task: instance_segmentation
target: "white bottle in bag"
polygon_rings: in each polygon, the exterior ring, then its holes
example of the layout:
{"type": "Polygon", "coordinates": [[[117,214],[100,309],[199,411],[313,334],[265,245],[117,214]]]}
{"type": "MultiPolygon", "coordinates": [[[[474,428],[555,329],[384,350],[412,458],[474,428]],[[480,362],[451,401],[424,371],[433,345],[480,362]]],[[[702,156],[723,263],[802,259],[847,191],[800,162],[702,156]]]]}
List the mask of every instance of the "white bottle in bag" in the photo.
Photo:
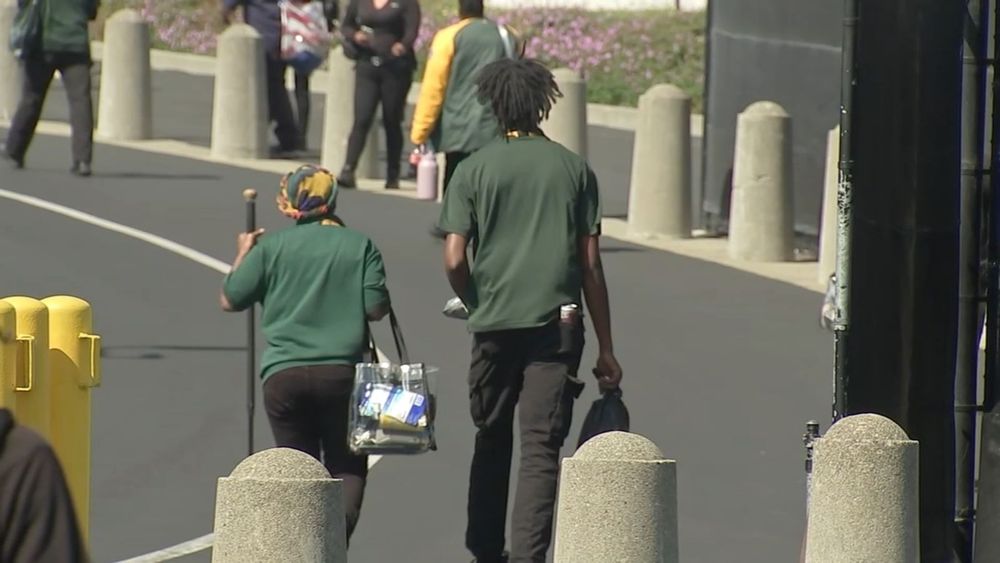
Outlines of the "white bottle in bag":
{"type": "Polygon", "coordinates": [[[417,198],[423,200],[435,201],[438,196],[438,167],[436,158],[434,153],[424,147],[417,168],[417,198]]]}

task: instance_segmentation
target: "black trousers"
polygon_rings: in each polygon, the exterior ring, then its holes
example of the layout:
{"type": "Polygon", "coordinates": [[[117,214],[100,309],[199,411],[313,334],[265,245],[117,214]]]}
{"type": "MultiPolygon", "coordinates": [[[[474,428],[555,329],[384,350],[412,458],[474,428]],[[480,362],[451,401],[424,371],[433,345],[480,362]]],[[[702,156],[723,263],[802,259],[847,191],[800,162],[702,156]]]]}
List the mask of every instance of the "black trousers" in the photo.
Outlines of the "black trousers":
{"type": "Polygon", "coordinates": [[[576,376],[583,347],[583,324],[578,325],[571,352],[560,353],[559,325],[555,322],[543,327],[475,334],[469,380],[471,415],[478,429],[470,477],[466,542],[468,549],[483,563],[498,561],[504,549],[515,408],[518,404],[521,445],[521,463],[512,516],[510,562],[544,563],[551,540],[553,515],[556,498],[560,451],[571,425],[573,404],[585,385],[576,376]]]}
{"type": "Polygon", "coordinates": [[[23,160],[34,135],[50,85],[56,71],[60,72],[67,93],[72,134],[72,156],[74,161],[88,163],[92,162],[93,112],[91,96],[91,61],[88,54],[78,53],[43,53],[27,59],[22,64],[25,79],[21,98],[8,133],[6,150],[12,158],[23,160]]]}
{"type": "Polygon", "coordinates": [[[299,133],[285,81],[287,65],[277,54],[267,53],[266,58],[266,80],[268,104],[269,121],[275,124],[275,135],[278,141],[279,148],[283,150],[294,150],[298,148],[299,138],[299,133]]]}
{"type": "Polygon", "coordinates": [[[407,59],[397,59],[384,62],[377,67],[369,61],[359,60],[356,66],[356,78],[354,102],[354,122],[349,138],[345,168],[355,169],[362,153],[379,104],[381,104],[386,139],[387,163],[386,180],[399,180],[403,141],[402,124],[405,112],[407,96],[411,86],[413,77],[413,66],[407,59]]]}
{"type": "Polygon", "coordinates": [[[294,74],[295,82],[295,93],[297,117],[298,135],[298,148],[304,151],[307,147],[307,137],[310,113],[311,103],[310,87],[309,83],[310,75],[296,71],[294,74]]]}
{"type": "Polygon", "coordinates": [[[368,470],[368,458],[350,453],[347,440],[349,409],[354,377],[354,367],[345,365],[318,365],[291,368],[275,373],[266,380],[263,388],[265,408],[277,446],[292,448],[306,453],[321,461],[334,478],[343,480],[343,493],[348,540],[357,525],[363,500],[368,470]]]}

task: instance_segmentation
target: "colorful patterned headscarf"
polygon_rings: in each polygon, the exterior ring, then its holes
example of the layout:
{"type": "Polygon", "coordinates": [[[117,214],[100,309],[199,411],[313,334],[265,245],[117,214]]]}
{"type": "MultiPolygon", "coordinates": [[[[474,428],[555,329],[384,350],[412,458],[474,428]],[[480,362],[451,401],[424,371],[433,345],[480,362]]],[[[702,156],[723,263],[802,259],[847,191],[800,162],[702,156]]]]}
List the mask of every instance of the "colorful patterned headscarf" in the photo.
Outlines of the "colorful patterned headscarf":
{"type": "Polygon", "coordinates": [[[303,165],[294,171],[287,174],[281,180],[277,203],[279,210],[286,216],[297,220],[321,217],[332,214],[335,209],[338,189],[334,175],[329,171],[316,165],[303,165]]]}

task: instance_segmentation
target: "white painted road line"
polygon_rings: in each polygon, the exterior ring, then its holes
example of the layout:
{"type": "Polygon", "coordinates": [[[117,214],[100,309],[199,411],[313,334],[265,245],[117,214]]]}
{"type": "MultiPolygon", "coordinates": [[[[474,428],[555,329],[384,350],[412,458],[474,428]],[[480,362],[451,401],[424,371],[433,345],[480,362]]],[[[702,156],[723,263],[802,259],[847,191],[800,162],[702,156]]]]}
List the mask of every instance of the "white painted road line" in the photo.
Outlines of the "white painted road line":
{"type": "Polygon", "coordinates": [[[153,245],[188,259],[224,274],[228,273],[230,269],[230,264],[207,255],[198,251],[162,237],[141,230],[108,220],[68,207],[49,201],[35,197],[0,189],[0,197],[15,201],[71,218],[100,228],[127,236],[153,245]]]}
{"type": "MultiPolygon", "coordinates": [[[[73,219],[150,244],[224,274],[230,271],[232,265],[191,248],[157,235],[109,220],[69,207],[36,197],[0,189],[0,198],[11,200],[73,219]]],[[[119,563],[148,563],[165,561],[185,556],[211,547],[214,540],[214,534],[207,535],[157,551],[126,560],[119,563]]],[[[381,460],[383,456],[369,456],[369,468],[373,467],[381,460]]],[[[382,351],[378,350],[379,355],[385,355],[382,351]]]]}
{"type": "Polygon", "coordinates": [[[207,535],[197,538],[154,552],[149,553],[133,558],[116,562],[119,563],[158,563],[175,559],[196,553],[211,548],[214,541],[214,534],[207,534],[207,535]]]}

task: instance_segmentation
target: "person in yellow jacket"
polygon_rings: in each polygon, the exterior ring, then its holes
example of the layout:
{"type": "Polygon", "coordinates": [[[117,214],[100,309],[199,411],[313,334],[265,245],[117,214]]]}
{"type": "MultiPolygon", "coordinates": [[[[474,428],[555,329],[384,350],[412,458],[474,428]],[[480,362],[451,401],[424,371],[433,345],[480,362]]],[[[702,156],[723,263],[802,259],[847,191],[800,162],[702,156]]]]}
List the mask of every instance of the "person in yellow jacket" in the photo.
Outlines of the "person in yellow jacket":
{"type": "Polygon", "coordinates": [[[519,58],[523,52],[524,45],[514,30],[485,18],[483,0],[458,0],[460,21],[438,32],[433,39],[412,123],[411,139],[415,146],[430,145],[435,152],[443,152],[446,158],[444,185],[445,191],[458,164],[468,156],[501,134],[490,109],[479,100],[475,81],[482,68],[501,58],[519,58]]]}

